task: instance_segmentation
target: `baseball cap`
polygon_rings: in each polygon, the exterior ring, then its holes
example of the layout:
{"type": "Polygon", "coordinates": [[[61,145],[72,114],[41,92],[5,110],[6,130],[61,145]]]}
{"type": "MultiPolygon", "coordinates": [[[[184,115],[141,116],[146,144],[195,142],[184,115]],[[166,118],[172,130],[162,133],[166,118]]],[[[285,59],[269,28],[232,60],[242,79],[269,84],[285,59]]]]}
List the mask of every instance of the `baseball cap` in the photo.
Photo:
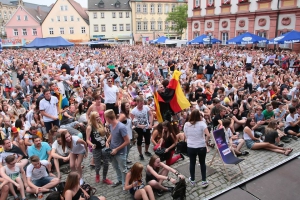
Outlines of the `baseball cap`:
{"type": "Polygon", "coordinates": [[[12,127],[11,130],[12,133],[17,133],[18,131],[16,127],[12,127]]]}

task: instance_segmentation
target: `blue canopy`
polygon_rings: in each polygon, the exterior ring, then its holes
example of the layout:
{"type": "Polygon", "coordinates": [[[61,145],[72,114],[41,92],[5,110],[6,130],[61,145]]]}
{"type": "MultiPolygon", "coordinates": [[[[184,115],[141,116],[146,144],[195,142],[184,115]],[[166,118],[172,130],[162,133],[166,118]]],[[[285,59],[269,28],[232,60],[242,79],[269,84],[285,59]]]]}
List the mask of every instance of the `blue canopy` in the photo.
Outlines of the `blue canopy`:
{"type": "Polygon", "coordinates": [[[201,35],[188,42],[188,44],[210,44],[210,41],[211,43],[212,44],[221,43],[221,41],[215,38],[211,38],[211,41],[210,40],[209,36],[205,34],[201,35]]]}
{"type": "Polygon", "coordinates": [[[274,38],[269,41],[269,44],[286,44],[300,42],[300,32],[293,30],[278,37],[274,38]]]}
{"type": "Polygon", "coordinates": [[[260,43],[264,43],[268,41],[266,38],[262,37],[259,36],[248,32],[245,33],[240,35],[227,41],[227,44],[249,44],[260,43]]]}
{"type": "Polygon", "coordinates": [[[26,48],[48,48],[65,47],[74,46],[74,43],[72,43],[59,36],[60,37],[56,37],[40,38],[36,38],[29,44],[22,47],[26,48]]]}
{"type": "Polygon", "coordinates": [[[153,41],[155,43],[165,43],[165,42],[168,38],[164,36],[162,36],[153,41]]]}

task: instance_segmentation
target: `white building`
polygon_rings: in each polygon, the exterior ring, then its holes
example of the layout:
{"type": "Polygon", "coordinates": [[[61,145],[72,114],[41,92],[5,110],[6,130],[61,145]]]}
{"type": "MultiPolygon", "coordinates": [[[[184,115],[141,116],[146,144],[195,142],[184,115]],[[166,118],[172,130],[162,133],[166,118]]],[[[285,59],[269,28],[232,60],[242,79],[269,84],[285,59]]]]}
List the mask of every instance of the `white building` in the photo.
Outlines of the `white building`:
{"type": "Polygon", "coordinates": [[[100,39],[116,40],[117,41],[133,43],[132,30],[132,15],[130,6],[128,0],[88,0],[88,9],[90,24],[90,38],[95,40],[100,39]]]}

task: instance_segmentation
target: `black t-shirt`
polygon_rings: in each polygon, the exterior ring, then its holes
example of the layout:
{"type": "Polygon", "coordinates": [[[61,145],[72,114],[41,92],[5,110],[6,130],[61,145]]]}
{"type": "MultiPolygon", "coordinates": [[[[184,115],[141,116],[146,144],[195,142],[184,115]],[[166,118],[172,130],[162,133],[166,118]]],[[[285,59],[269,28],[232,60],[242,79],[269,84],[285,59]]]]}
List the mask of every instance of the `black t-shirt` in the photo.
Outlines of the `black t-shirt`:
{"type": "Polygon", "coordinates": [[[218,126],[219,122],[218,124],[218,120],[225,119],[226,118],[225,114],[222,118],[220,115],[221,114],[217,114],[213,119],[213,125],[214,127],[218,126]]]}
{"type": "Polygon", "coordinates": [[[20,74],[17,73],[17,77],[21,83],[22,79],[23,81],[24,76],[24,72],[23,72],[20,74]]]}
{"type": "Polygon", "coordinates": [[[215,64],[212,65],[214,66],[211,66],[208,64],[205,69],[206,69],[206,74],[213,74],[215,70],[215,64]]]}
{"type": "Polygon", "coordinates": [[[175,69],[175,65],[176,63],[173,59],[172,61],[168,61],[168,66],[170,67],[170,71],[174,71],[175,69]]]}
{"type": "Polygon", "coordinates": [[[66,74],[69,74],[70,76],[70,70],[71,72],[70,66],[68,64],[64,63],[63,65],[62,63],[61,70],[65,69],[66,70],[66,74]]]}
{"type": "Polygon", "coordinates": [[[42,85],[37,85],[39,86],[34,85],[33,87],[34,91],[35,89],[37,93],[40,93],[42,88],[42,85]]]}
{"type": "Polygon", "coordinates": [[[265,132],[265,137],[264,142],[269,142],[267,143],[275,144],[276,140],[275,142],[275,139],[278,138],[278,132],[274,130],[275,131],[269,132],[267,135],[265,132]]]}

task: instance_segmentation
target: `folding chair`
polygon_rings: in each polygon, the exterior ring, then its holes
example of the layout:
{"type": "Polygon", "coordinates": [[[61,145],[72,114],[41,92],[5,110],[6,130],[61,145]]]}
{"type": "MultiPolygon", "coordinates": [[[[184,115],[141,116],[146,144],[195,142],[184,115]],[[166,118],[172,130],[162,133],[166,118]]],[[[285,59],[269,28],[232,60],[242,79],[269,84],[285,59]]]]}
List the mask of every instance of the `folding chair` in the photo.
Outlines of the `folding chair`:
{"type": "Polygon", "coordinates": [[[243,161],[244,159],[237,158],[231,151],[227,143],[225,138],[225,134],[224,129],[220,129],[213,132],[212,137],[217,147],[212,159],[209,163],[209,166],[211,166],[215,159],[218,152],[221,159],[222,164],[215,164],[218,165],[222,165],[225,171],[227,180],[230,181],[234,178],[243,173],[239,163],[243,161]],[[226,167],[226,165],[237,165],[239,168],[240,172],[232,176],[229,176],[228,171],[226,167]]]}

